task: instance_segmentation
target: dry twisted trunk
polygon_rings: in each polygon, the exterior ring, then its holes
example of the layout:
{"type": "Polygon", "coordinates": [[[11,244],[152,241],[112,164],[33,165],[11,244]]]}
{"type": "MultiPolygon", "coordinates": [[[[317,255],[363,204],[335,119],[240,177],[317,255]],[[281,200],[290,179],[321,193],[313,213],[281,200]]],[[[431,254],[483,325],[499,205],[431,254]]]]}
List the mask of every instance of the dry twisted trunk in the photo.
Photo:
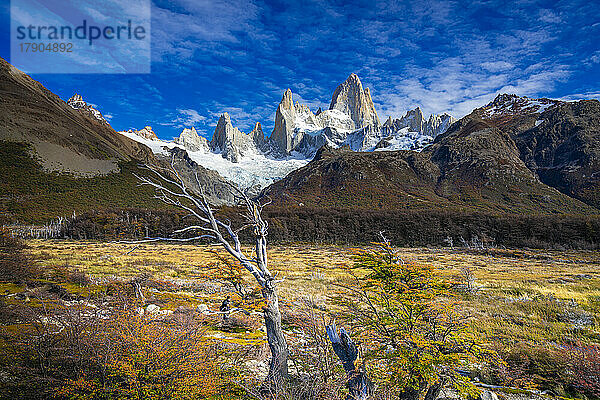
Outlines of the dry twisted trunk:
{"type": "Polygon", "coordinates": [[[347,386],[350,392],[345,400],[367,400],[373,391],[373,384],[362,370],[356,368],[355,363],[358,356],[358,350],[356,345],[348,335],[344,328],[340,328],[339,336],[337,332],[335,322],[330,325],[326,326],[326,332],[332,344],[335,353],[341,361],[347,376],[347,386]]]}
{"type": "Polygon", "coordinates": [[[154,241],[163,240],[183,242],[201,239],[208,239],[221,246],[247,270],[252,274],[262,289],[263,298],[267,301],[263,311],[268,342],[272,357],[267,380],[271,384],[275,384],[288,376],[288,347],[282,328],[281,319],[274,277],[268,269],[267,248],[267,237],[268,223],[262,219],[261,212],[265,205],[251,199],[236,187],[231,185],[234,195],[245,208],[245,214],[246,224],[235,231],[229,222],[224,222],[217,219],[203,191],[197,176],[196,180],[200,191],[199,195],[190,191],[176,169],[173,159],[169,170],[163,170],[148,166],[158,180],[147,177],[137,177],[143,185],[153,186],[158,192],[157,198],[165,203],[187,211],[199,221],[199,225],[190,225],[173,233],[178,234],[197,231],[197,235],[189,238],[150,238],[142,241],[154,241]],[[252,229],[255,242],[254,251],[249,255],[242,249],[238,234],[242,230],[247,228],[252,229]],[[167,174],[175,178],[170,179],[167,174]]]}

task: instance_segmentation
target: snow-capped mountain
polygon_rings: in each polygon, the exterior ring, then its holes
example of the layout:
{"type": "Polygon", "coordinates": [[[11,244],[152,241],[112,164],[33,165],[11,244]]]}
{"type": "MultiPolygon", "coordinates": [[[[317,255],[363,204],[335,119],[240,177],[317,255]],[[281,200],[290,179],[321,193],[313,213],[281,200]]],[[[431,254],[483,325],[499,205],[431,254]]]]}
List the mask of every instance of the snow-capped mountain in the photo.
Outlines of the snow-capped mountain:
{"type": "Polygon", "coordinates": [[[395,150],[420,150],[432,142],[437,135],[443,132],[456,120],[447,114],[430,116],[429,120],[425,120],[420,108],[410,111],[400,119],[393,119],[389,117],[385,124],[381,125],[368,88],[363,89],[362,83],[356,74],[351,74],[335,91],[332,97],[329,109],[313,114],[308,107],[297,102],[293,103],[291,89],[286,90],[276,112],[274,129],[270,138],[274,148],[283,154],[299,153],[307,157],[312,157],[321,146],[327,144],[335,148],[347,145],[354,151],[395,150]]]}
{"type": "Polygon", "coordinates": [[[209,150],[209,144],[206,138],[199,135],[194,127],[183,129],[179,137],[174,139],[175,143],[180,145],[184,148],[192,152],[202,151],[207,153],[209,150]]]}
{"type": "Polygon", "coordinates": [[[185,128],[178,137],[171,142],[159,140],[149,126],[137,132],[132,130],[122,133],[133,139],[145,144],[157,154],[167,155],[174,146],[186,150],[192,160],[203,167],[215,170],[222,176],[243,188],[262,188],[285,176],[290,172],[308,163],[319,149],[326,144],[335,148],[346,146],[355,151],[408,150],[419,151],[431,143],[437,135],[443,132],[456,120],[448,114],[432,115],[426,120],[420,108],[407,112],[403,117],[396,119],[389,117],[385,123],[381,124],[368,88],[364,88],[358,76],[352,73],[333,93],[329,109],[312,112],[309,107],[298,102],[294,103],[292,91],[288,88],[284,93],[275,113],[274,128],[269,137],[265,137],[261,125],[258,121],[250,133],[243,132],[233,125],[229,113],[222,113],[210,141],[198,134],[195,128],[185,128]]]}
{"type": "Polygon", "coordinates": [[[131,129],[126,132],[129,133],[145,139],[152,140],[159,140],[155,133],[154,132],[151,126],[147,126],[139,130],[137,130],[131,129]]]}
{"type": "Polygon", "coordinates": [[[518,96],[514,94],[500,94],[491,102],[485,106],[479,109],[482,113],[482,118],[496,118],[504,116],[511,116],[536,113],[541,113],[551,107],[563,103],[559,100],[544,98],[534,99],[524,96],[518,96]]]}
{"type": "Polygon", "coordinates": [[[91,105],[84,101],[81,95],[75,93],[67,102],[68,105],[75,109],[82,110],[87,112],[93,116],[93,117],[102,122],[107,123],[107,122],[101,113],[95,108],[91,105]]]}
{"type": "Polygon", "coordinates": [[[223,157],[234,163],[240,162],[243,156],[250,153],[264,152],[263,148],[265,140],[260,123],[256,123],[254,130],[248,134],[243,133],[237,128],[232,125],[229,113],[225,113],[220,116],[210,144],[210,149],[216,152],[220,152],[223,157]]]}
{"type": "MultiPolygon", "coordinates": [[[[122,134],[149,147],[157,157],[179,157],[179,150],[184,150],[192,161],[205,168],[218,172],[220,176],[233,183],[242,189],[250,189],[257,191],[284,177],[290,172],[307,164],[309,160],[305,158],[300,158],[291,156],[283,157],[274,157],[265,153],[252,146],[247,147],[235,163],[224,156],[217,147],[213,148],[206,138],[200,136],[194,128],[185,128],[179,136],[172,141],[166,141],[158,139],[146,138],[138,135],[132,130],[119,132],[122,134]]],[[[233,138],[231,141],[225,141],[225,147],[231,148],[230,144],[234,142],[233,138]]],[[[262,131],[259,124],[253,131],[262,131]]],[[[223,121],[228,118],[222,116],[223,121]]],[[[223,125],[217,129],[223,129],[223,125]]],[[[239,135],[245,135],[241,131],[239,135]]]]}
{"type": "Polygon", "coordinates": [[[408,111],[404,116],[398,119],[392,119],[390,116],[383,125],[380,132],[380,139],[375,146],[373,150],[412,150],[419,151],[428,145],[432,143],[436,136],[446,131],[450,125],[457,121],[455,118],[446,113],[439,115],[432,114],[427,120],[418,106],[413,110],[408,111]]]}

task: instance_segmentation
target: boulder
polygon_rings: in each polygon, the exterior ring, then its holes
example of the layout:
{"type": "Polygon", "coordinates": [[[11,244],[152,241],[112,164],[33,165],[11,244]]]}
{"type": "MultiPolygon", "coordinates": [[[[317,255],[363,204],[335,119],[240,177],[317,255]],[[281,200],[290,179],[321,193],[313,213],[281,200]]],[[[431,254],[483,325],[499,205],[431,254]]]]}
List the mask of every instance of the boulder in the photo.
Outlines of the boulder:
{"type": "Polygon", "coordinates": [[[199,304],[196,309],[196,311],[203,314],[207,314],[210,312],[209,307],[205,304],[199,304]]]}
{"type": "Polygon", "coordinates": [[[159,313],[160,309],[160,307],[154,304],[150,304],[146,307],[145,312],[151,314],[155,314],[159,313]]]}
{"type": "Polygon", "coordinates": [[[479,400],[498,400],[498,396],[493,392],[489,390],[483,389],[482,389],[480,393],[479,400]]]}

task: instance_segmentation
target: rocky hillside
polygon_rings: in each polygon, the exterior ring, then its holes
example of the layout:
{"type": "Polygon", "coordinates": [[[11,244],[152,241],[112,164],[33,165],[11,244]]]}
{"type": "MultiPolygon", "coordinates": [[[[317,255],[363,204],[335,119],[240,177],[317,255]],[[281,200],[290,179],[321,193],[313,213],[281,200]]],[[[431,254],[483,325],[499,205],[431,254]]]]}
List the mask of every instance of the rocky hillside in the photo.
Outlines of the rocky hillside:
{"type": "MultiPolygon", "coordinates": [[[[138,168],[141,163],[164,165],[174,157],[191,187],[196,186],[195,174],[205,187],[208,196],[216,205],[233,202],[226,183],[217,173],[198,166],[184,154],[179,153],[155,155],[150,148],[115,131],[95,108],[87,103],[79,94],[65,102],[28,76],[0,58],[0,171],[0,222],[44,222],[54,218],[93,209],[120,207],[142,207],[159,208],[163,206],[152,199],[153,191],[138,186],[134,175],[148,173],[138,168]]],[[[150,126],[130,134],[150,140],[158,140],[150,126]]]]}
{"type": "Polygon", "coordinates": [[[0,57],[0,135],[0,140],[23,142],[31,144],[37,157],[45,168],[52,171],[73,173],[77,175],[91,176],[119,171],[118,163],[123,161],[140,160],[145,162],[154,160],[153,154],[147,147],[119,134],[109,126],[104,119],[98,119],[80,96],[72,97],[70,106],[27,75],[13,67],[0,57]]]}
{"type": "Polygon", "coordinates": [[[525,165],[544,183],[570,196],[581,200],[596,207],[600,207],[600,102],[596,100],[587,100],[575,102],[563,102],[547,99],[531,99],[505,95],[499,97],[489,105],[474,111],[474,114],[507,133],[514,142],[525,165]]]}
{"type": "Polygon", "coordinates": [[[598,171],[597,162],[598,141],[592,142],[599,130],[593,128],[598,118],[598,102],[583,101],[575,103],[567,103],[500,96],[488,106],[476,110],[453,125],[430,146],[420,152],[402,151],[392,152],[358,153],[343,149],[324,148],[318,152],[312,162],[264,190],[277,204],[321,208],[340,207],[344,208],[411,209],[446,209],[508,213],[600,214],[593,196],[585,197],[587,193],[596,193],[580,189],[593,187],[598,182],[591,171],[598,171]],[[518,107],[508,106],[505,101],[524,103],[518,107]],[[580,169],[586,172],[572,174],[580,169]]]}

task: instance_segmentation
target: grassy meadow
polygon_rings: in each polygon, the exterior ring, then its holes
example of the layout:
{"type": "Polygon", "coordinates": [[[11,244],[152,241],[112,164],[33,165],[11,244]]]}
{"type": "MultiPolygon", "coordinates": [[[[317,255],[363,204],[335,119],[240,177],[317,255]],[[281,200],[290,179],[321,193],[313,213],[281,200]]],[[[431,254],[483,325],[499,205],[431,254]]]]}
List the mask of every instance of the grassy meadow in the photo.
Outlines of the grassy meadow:
{"type": "MultiPolygon", "coordinates": [[[[399,248],[400,252],[406,261],[431,264],[449,278],[461,280],[461,269],[468,267],[474,275],[482,295],[507,298],[532,297],[539,295],[552,296],[560,300],[575,300],[580,305],[593,308],[600,299],[600,252],[595,251],[511,250],[478,250],[439,248],[399,248]]],[[[218,249],[220,254],[225,255],[220,249],[203,245],[185,245],[158,243],[133,244],[51,240],[33,240],[28,242],[32,254],[40,260],[40,266],[45,269],[64,266],[77,269],[96,277],[109,277],[130,278],[145,272],[159,279],[195,281],[207,266],[217,261],[211,250],[218,249]]],[[[345,275],[339,266],[350,263],[355,247],[305,245],[270,246],[269,257],[272,272],[278,272],[283,279],[279,285],[282,299],[291,301],[304,298],[310,298],[325,302],[327,291],[331,283],[344,280],[345,275]]],[[[247,274],[247,281],[252,282],[251,276],[247,274]]]]}
{"type": "MultiPolygon", "coordinates": [[[[502,382],[487,377],[484,370],[477,379],[500,384],[512,390],[537,390],[552,396],[574,397],[561,375],[560,364],[567,359],[565,347],[579,343],[600,344],[600,251],[571,251],[444,248],[399,248],[400,253],[406,262],[425,263],[433,265],[443,278],[456,283],[458,289],[452,301],[457,303],[488,347],[498,352],[507,363],[502,382]]],[[[214,272],[214,267],[220,262],[210,246],[157,243],[131,244],[112,242],[49,240],[29,240],[27,251],[44,277],[40,284],[49,283],[57,286],[73,300],[100,299],[108,293],[115,282],[127,283],[144,276],[142,287],[146,303],[158,305],[162,313],[194,312],[200,306],[216,312],[221,302],[232,291],[214,272]]],[[[350,279],[343,267],[352,263],[352,254],[358,249],[349,247],[294,244],[271,246],[269,250],[270,269],[277,274],[280,302],[292,352],[302,341],[297,316],[309,309],[315,312],[320,325],[336,317],[337,311],[329,297],[337,292],[336,285],[348,283],[350,279]]],[[[206,337],[225,345],[246,348],[254,361],[244,361],[250,366],[266,362],[268,351],[261,315],[257,311],[249,315],[235,314],[225,327],[219,316],[212,316],[206,324],[206,337]]],[[[27,284],[0,283],[3,306],[8,308],[49,307],[52,303],[38,300],[32,292],[27,296],[17,294],[27,292],[27,284]]],[[[2,322],[5,330],[25,329],[29,322],[20,323],[14,319],[2,322]]],[[[243,273],[241,278],[251,289],[254,284],[251,275],[243,273]]]]}

